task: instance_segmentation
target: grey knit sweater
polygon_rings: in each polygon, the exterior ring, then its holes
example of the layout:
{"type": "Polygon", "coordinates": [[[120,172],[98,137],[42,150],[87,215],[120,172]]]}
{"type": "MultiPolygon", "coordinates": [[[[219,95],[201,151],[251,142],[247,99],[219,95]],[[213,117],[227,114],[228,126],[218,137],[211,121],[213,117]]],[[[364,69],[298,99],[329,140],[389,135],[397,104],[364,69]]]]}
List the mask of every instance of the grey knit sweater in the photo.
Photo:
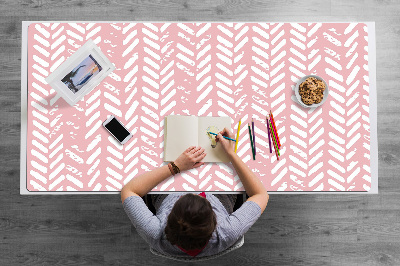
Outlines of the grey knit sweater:
{"type": "MultiPolygon", "coordinates": [[[[154,249],[166,255],[189,257],[189,256],[167,240],[164,231],[167,221],[168,216],[178,198],[188,192],[169,194],[162,203],[156,215],[153,214],[148,208],[140,196],[131,196],[124,201],[123,206],[132,223],[137,230],[138,234],[154,249]]],[[[229,215],[223,205],[215,196],[210,193],[206,193],[206,197],[210,202],[217,218],[217,226],[212,236],[204,250],[196,257],[208,256],[216,254],[232,246],[241,236],[245,234],[261,215],[261,209],[255,202],[247,201],[237,210],[229,215]]]]}

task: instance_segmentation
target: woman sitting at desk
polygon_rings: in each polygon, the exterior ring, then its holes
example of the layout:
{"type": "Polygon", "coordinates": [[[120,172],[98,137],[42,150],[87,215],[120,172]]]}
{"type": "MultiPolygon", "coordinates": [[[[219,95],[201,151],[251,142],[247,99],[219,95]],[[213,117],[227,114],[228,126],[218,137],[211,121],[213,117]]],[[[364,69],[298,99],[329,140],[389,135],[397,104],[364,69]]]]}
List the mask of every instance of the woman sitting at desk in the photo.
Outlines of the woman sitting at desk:
{"type": "Polygon", "coordinates": [[[164,254],[174,256],[202,257],[217,254],[227,249],[245,234],[256,221],[265,209],[269,198],[267,192],[259,178],[254,174],[234,152],[234,143],[222,137],[225,136],[234,138],[233,134],[226,128],[215,137],[229,157],[249,197],[240,208],[233,212],[233,207],[236,199],[234,195],[221,194],[215,195],[203,192],[199,195],[191,193],[175,193],[167,195],[156,195],[152,198],[156,211],[156,216],[147,207],[141,197],[145,195],[154,187],[177,172],[182,172],[200,166],[205,163],[200,162],[205,156],[204,149],[200,147],[190,147],[179,156],[174,162],[138,176],[125,185],[121,191],[121,199],[125,210],[140,236],[154,249],[164,254]]]}

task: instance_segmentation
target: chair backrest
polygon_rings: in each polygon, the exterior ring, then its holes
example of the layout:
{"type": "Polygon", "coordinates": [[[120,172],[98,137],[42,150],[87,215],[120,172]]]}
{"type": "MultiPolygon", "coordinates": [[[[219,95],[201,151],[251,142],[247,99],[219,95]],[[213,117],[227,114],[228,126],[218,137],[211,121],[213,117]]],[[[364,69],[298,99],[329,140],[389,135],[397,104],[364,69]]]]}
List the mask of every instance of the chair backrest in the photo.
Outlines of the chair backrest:
{"type": "Polygon", "coordinates": [[[217,258],[230,252],[241,247],[244,243],[244,236],[242,236],[239,240],[235,242],[232,246],[225,250],[217,254],[201,257],[189,257],[177,256],[167,255],[163,254],[152,248],[150,248],[151,253],[153,253],[153,254],[161,257],[178,261],[191,262],[195,262],[208,260],[217,258]]]}

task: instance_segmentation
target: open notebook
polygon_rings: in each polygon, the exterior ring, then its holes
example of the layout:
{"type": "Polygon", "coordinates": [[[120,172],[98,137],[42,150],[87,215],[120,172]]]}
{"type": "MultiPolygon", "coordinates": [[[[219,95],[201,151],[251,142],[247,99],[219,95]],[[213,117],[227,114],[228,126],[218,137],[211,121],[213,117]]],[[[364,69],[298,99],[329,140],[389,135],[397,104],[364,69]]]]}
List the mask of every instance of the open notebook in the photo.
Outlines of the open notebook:
{"type": "Polygon", "coordinates": [[[229,129],[231,128],[231,117],[206,117],[186,116],[170,115],[165,118],[164,125],[164,161],[175,161],[189,146],[200,146],[204,148],[207,155],[202,161],[205,162],[230,162],[227,155],[219,143],[215,143],[215,135],[207,134],[207,130],[216,133],[222,131],[225,127],[229,129]]]}

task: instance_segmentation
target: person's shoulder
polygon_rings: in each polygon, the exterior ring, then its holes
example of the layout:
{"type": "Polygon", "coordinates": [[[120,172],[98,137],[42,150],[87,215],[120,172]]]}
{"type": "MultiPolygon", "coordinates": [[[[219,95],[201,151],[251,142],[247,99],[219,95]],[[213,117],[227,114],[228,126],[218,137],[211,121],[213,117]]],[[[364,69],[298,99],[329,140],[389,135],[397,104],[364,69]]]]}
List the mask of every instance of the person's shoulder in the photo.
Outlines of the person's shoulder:
{"type": "Polygon", "coordinates": [[[250,219],[251,220],[256,220],[261,216],[262,212],[262,210],[258,203],[255,203],[257,202],[247,200],[234,212],[230,215],[236,215],[236,216],[245,218],[246,220],[250,219]]]}
{"type": "Polygon", "coordinates": [[[205,192],[206,198],[208,200],[211,202],[220,202],[220,201],[213,193],[209,192],[205,192]]]}
{"type": "Polygon", "coordinates": [[[261,215],[261,210],[260,206],[256,203],[251,201],[245,201],[241,206],[241,207],[236,210],[232,213],[228,215],[223,219],[219,219],[219,224],[217,224],[217,230],[221,237],[224,238],[230,235],[234,232],[239,231],[246,231],[258,220],[261,215]]]}
{"type": "Polygon", "coordinates": [[[220,216],[224,214],[228,215],[228,214],[224,206],[218,198],[214,195],[212,193],[206,192],[206,199],[210,202],[215,212],[215,208],[218,212],[217,217],[218,215],[220,216]]]}

